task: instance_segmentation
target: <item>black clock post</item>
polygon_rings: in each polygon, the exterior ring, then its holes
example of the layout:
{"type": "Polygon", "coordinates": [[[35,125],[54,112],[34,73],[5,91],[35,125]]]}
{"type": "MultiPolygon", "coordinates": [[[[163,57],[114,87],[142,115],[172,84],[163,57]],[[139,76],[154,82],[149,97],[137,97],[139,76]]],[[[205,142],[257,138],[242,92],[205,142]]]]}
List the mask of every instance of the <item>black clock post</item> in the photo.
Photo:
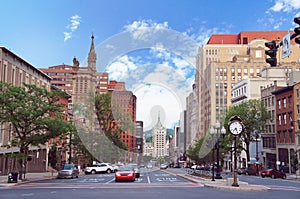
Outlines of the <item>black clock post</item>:
{"type": "Polygon", "coordinates": [[[240,187],[239,186],[237,178],[238,173],[237,170],[237,154],[236,150],[237,146],[237,137],[243,132],[244,128],[241,118],[237,116],[234,116],[229,119],[228,128],[230,132],[234,137],[234,181],[232,185],[232,186],[236,187],[240,187]]]}

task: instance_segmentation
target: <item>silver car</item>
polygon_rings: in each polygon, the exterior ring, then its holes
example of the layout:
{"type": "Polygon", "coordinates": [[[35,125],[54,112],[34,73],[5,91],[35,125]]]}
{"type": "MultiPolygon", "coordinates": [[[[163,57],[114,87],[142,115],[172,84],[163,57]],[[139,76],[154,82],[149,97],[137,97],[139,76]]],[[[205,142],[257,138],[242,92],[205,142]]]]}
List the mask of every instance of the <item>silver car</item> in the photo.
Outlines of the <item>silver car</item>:
{"type": "Polygon", "coordinates": [[[78,178],[79,174],[78,166],[74,164],[65,164],[62,170],[59,171],[58,174],[57,178],[73,178],[71,179],[75,178],[73,177],[78,178]]]}

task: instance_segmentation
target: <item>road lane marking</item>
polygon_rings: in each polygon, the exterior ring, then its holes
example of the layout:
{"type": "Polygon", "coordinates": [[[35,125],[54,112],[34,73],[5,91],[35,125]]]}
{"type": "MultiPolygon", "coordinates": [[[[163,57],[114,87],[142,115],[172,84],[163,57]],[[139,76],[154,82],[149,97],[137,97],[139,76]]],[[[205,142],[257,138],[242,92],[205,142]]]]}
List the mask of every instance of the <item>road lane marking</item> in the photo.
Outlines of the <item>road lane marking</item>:
{"type": "Polygon", "coordinates": [[[109,181],[104,184],[108,184],[116,180],[115,179],[114,177],[113,179],[112,179],[109,181]]]}
{"type": "Polygon", "coordinates": [[[149,175],[147,176],[148,184],[151,184],[149,175]]]}

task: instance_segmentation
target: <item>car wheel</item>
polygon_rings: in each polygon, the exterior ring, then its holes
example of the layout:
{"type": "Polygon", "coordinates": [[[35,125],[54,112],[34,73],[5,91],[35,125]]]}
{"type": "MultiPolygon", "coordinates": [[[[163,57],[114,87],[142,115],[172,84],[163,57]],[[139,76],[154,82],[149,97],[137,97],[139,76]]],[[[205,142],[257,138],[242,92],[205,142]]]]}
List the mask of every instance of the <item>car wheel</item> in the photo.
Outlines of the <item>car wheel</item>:
{"type": "Polygon", "coordinates": [[[93,170],[92,169],[91,174],[96,174],[96,172],[97,171],[93,170]]]}
{"type": "Polygon", "coordinates": [[[263,176],[262,174],[262,178],[265,178],[264,174],[263,176]]]}
{"type": "Polygon", "coordinates": [[[107,173],[111,173],[111,170],[109,169],[108,168],[107,173]]]}

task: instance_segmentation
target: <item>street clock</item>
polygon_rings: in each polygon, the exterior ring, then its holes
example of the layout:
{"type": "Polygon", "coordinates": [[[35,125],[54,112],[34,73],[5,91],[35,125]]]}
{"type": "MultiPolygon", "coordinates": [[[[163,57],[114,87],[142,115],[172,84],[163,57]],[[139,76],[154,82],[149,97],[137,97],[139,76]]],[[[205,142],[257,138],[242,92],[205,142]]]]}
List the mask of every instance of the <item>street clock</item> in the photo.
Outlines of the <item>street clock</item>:
{"type": "Polygon", "coordinates": [[[231,134],[236,135],[238,135],[243,132],[244,128],[242,123],[241,122],[237,120],[234,120],[230,122],[228,127],[231,134]]]}

